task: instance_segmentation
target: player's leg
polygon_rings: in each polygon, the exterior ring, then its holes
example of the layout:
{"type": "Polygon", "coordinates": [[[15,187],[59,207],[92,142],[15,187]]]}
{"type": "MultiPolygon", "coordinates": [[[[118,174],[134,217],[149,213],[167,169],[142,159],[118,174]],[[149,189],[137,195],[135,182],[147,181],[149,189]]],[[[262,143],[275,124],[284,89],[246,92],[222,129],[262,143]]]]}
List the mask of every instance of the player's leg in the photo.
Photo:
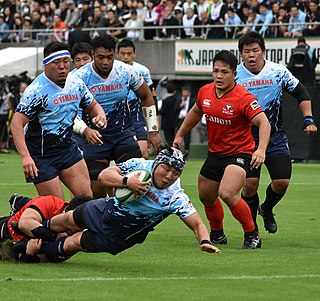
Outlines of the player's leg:
{"type": "Polygon", "coordinates": [[[246,202],[240,197],[240,191],[244,183],[246,175],[246,169],[249,165],[249,160],[246,158],[242,158],[244,159],[243,164],[230,164],[226,166],[220,185],[219,190],[219,195],[225,202],[228,206],[233,216],[238,220],[241,225],[243,229],[245,238],[243,248],[246,249],[253,249],[261,247],[261,240],[255,228],[255,225],[252,218],[250,209],[246,202]]]}
{"type": "Polygon", "coordinates": [[[89,173],[91,184],[91,188],[93,195],[93,199],[95,199],[108,196],[106,195],[111,193],[105,187],[98,181],[98,177],[101,171],[102,171],[109,166],[109,161],[107,160],[95,160],[87,159],[86,162],[89,173]]]}
{"type": "Polygon", "coordinates": [[[90,180],[88,169],[84,160],[82,159],[70,167],[62,170],[60,174],[60,179],[66,186],[75,197],[82,196],[90,198],[94,197],[93,196],[91,189],[90,180]]]}
{"type": "MultiPolygon", "coordinates": [[[[132,110],[130,114],[134,130],[141,153],[143,158],[148,159],[149,155],[148,138],[148,132],[146,123],[145,119],[140,102],[140,100],[138,104],[137,103],[137,108],[138,112],[133,111],[132,110]]],[[[132,108],[131,105],[131,101],[130,104],[130,109],[132,108]]]]}
{"type": "Polygon", "coordinates": [[[288,155],[284,157],[270,157],[266,160],[265,164],[267,168],[271,178],[272,182],[268,186],[266,190],[266,197],[264,202],[260,205],[259,210],[259,214],[263,217],[264,221],[264,225],[266,229],[269,233],[277,233],[277,224],[274,217],[273,209],[282,198],[285,194],[289,184],[292,172],[292,166],[291,159],[288,155]]]}
{"type": "Polygon", "coordinates": [[[39,196],[40,195],[44,196],[47,195],[53,195],[58,197],[64,200],[64,194],[63,189],[61,185],[59,176],[56,176],[56,177],[50,180],[35,184],[34,184],[39,196]]]}
{"type": "Polygon", "coordinates": [[[204,205],[206,216],[209,222],[210,228],[210,238],[212,243],[219,244],[227,244],[227,239],[224,233],[223,226],[224,211],[220,200],[218,197],[218,191],[220,182],[222,175],[219,171],[216,159],[211,156],[208,156],[201,169],[200,174],[198,178],[198,185],[199,197],[201,201],[204,205]]]}
{"type": "Polygon", "coordinates": [[[250,209],[253,220],[255,224],[256,229],[258,232],[257,217],[258,210],[259,204],[259,199],[258,190],[260,178],[261,168],[260,166],[258,169],[249,169],[247,172],[245,183],[243,187],[241,196],[243,200],[247,203],[250,209]]]}

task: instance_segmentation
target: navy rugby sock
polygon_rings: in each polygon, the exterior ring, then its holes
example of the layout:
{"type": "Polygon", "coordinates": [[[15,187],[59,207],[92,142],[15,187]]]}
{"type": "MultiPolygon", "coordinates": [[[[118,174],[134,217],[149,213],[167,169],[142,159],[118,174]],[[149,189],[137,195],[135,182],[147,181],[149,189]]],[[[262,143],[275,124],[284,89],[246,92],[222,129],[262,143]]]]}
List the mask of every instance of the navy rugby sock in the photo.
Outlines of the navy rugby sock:
{"type": "Polygon", "coordinates": [[[251,212],[252,218],[254,222],[257,231],[258,227],[257,222],[256,223],[257,218],[257,214],[259,203],[259,197],[257,193],[256,194],[250,197],[244,196],[245,195],[241,194],[242,199],[247,203],[249,207],[251,212]]]}
{"type": "Polygon", "coordinates": [[[266,190],[266,198],[263,204],[262,205],[262,210],[267,212],[271,212],[272,210],[276,205],[282,198],[284,195],[277,194],[277,193],[272,190],[271,185],[270,183],[266,190]]]}
{"type": "Polygon", "coordinates": [[[65,257],[66,256],[70,256],[64,250],[64,243],[66,239],[69,236],[64,236],[52,242],[44,242],[42,246],[41,251],[47,255],[52,256],[61,256],[65,257]]]}

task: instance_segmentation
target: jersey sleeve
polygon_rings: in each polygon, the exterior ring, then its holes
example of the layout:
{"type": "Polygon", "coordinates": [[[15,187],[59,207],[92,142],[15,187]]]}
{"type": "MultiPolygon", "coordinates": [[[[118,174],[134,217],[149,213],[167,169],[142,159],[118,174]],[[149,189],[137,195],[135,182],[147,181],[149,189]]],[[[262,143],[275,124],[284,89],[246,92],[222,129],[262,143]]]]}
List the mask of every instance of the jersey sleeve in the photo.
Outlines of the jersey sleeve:
{"type": "Polygon", "coordinates": [[[142,164],[141,163],[141,159],[133,158],[134,159],[130,159],[122,163],[117,164],[116,166],[120,168],[122,173],[122,174],[126,174],[134,170],[141,169],[142,164]]]}
{"type": "Polygon", "coordinates": [[[153,81],[152,81],[150,72],[148,68],[145,68],[143,75],[143,77],[149,87],[153,85],[153,81]]]}
{"type": "Polygon", "coordinates": [[[197,96],[196,101],[197,106],[202,109],[202,103],[203,95],[202,97],[203,93],[203,86],[198,92],[197,96]]]}
{"type": "Polygon", "coordinates": [[[79,88],[81,97],[79,106],[81,109],[85,109],[91,104],[94,99],[93,95],[92,94],[82,79],[78,76],[78,73],[76,73],[77,75],[74,75],[74,80],[78,81],[79,88]]]}
{"type": "Polygon", "coordinates": [[[34,118],[40,110],[42,106],[42,98],[38,92],[37,89],[34,89],[33,86],[29,86],[26,90],[21,97],[19,104],[17,105],[16,112],[19,112],[25,114],[30,120],[34,119],[34,118]]]}
{"type": "Polygon", "coordinates": [[[171,213],[175,214],[180,217],[181,220],[190,216],[196,212],[196,210],[189,198],[183,191],[182,189],[173,195],[172,199],[174,200],[170,205],[170,209],[171,213]]]}
{"type": "Polygon", "coordinates": [[[290,93],[291,92],[295,89],[299,82],[299,80],[285,67],[281,65],[281,82],[282,88],[286,91],[290,93]]]}
{"type": "Polygon", "coordinates": [[[130,71],[130,89],[134,91],[138,90],[142,85],[144,81],[144,80],[140,72],[135,70],[131,67],[129,73],[130,71]]]}
{"type": "Polygon", "coordinates": [[[244,101],[243,112],[250,120],[263,111],[257,99],[251,94],[247,92],[247,93],[244,94],[244,101]]]}

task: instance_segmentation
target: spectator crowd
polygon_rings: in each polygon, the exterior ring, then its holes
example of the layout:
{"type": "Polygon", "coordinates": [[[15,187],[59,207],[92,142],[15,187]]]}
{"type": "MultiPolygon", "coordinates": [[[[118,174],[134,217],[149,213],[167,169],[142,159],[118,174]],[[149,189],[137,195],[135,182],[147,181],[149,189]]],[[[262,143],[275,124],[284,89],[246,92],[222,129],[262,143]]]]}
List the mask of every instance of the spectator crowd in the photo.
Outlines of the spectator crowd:
{"type": "Polygon", "coordinates": [[[46,39],[50,36],[66,42],[71,31],[82,30],[92,37],[105,33],[111,35],[120,40],[125,37],[134,41],[139,40],[161,39],[192,38],[212,39],[217,38],[237,38],[249,31],[257,31],[265,37],[285,37],[320,36],[320,16],[318,0],[224,0],[184,0],[83,0],[0,0],[0,42],[20,42],[39,39],[40,40],[46,39]]]}

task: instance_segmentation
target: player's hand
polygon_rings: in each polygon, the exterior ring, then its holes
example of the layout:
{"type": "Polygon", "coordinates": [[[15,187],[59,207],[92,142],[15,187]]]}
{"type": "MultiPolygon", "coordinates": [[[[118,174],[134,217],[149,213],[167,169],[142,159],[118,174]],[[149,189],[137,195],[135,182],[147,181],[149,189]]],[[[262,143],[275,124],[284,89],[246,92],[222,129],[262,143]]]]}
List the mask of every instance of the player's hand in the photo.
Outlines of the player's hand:
{"type": "Polygon", "coordinates": [[[158,133],[156,132],[149,132],[148,138],[154,149],[156,156],[159,152],[159,149],[161,145],[161,139],[158,133]]]}
{"type": "Polygon", "coordinates": [[[201,251],[204,251],[210,253],[215,253],[220,254],[221,250],[216,247],[210,244],[202,244],[201,247],[201,251]]]}
{"type": "Polygon", "coordinates": [[[180,150],[180,148],[183,142],[183,137],[177,136],[176,136],[173,142],[172,147],[173,147],[180,150]]]}
{"type": "Polygon", "coordinates": [[[84,130],[83,134],[89,143],[93,145],[102,145],[103,143],[101,139],[99,139],[103,136],[96,130],[92,129],[88,127],[84,130]]]}
{"type": "Polygon", "coordinates": [[[93,125],[100,129],[105,129],[107,126],[107,122],[105,117],[98,115],[94,117],[93,116],[92,121],[93,125]]]}
{"type": "Polygon", "coordinates": [[[311,124],[307,126],[304,130],[307,135],[309,135],[317,133],[317,126],[315,124],[311,124]]]}
{"type": "Polygon", "coordinates": [[[133,176],[134,177],[129,177],[127,183],[127,187],[137,196],[144,195],[147,191],[149,188],[150,182],[148,181],[140,181],[139,179],[140,173],[138,173],[133,176]]]}
{"type": "Polygon", "coordinates": [[[256,169],[258,168],[264,163],[265,159],[265,151],[261,149],[258,148],[252,155],[252,159],[250,163],[251,167],[256,169]]]}
{"type": "Polygon", "coordinates": [[[30,155],[28,155],[21,157],[22,159],[22,165],[25,176],[25,178],[31,177],[33,179],[37,177],[38,177],[38,171],[39,171],[36,166],[34,162],[34,161],[30,155]]]}

